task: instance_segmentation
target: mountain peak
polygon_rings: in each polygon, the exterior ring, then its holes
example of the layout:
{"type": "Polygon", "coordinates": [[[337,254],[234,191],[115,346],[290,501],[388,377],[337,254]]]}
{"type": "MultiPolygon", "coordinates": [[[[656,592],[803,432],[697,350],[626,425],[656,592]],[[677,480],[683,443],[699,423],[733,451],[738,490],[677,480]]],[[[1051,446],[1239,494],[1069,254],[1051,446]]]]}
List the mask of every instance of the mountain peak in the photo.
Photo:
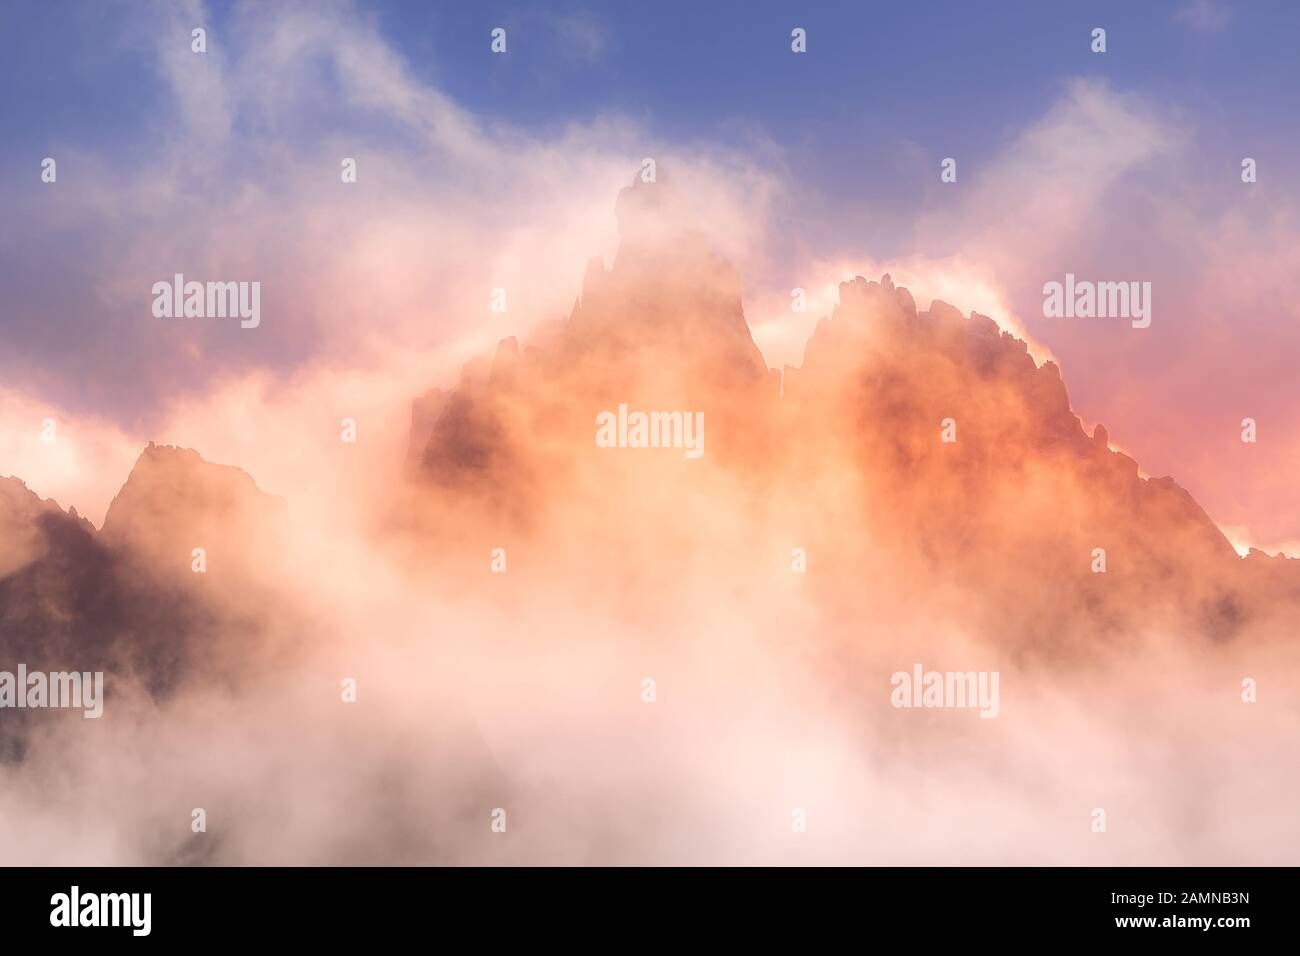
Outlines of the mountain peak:
{"type": "MultiPolygon", "coordinates": [[[[697,410],[708,423],[709,461],[764,489],[763,515],[784,514],[787,522],[817,521],[801,513],[807,487],[853,488],[841,525],[854,530],[843,540],[838,527],[822,529],[824,548],[852,567],[860,540],[872,541],[876,559],[976,590],[994,610],[1023,599],[1023,582],[999,570],[1027,560],[1041,571],[1042,613],[1056,600],[1082,601],[1081,631],[1118,622],[1132,595],[1171,577],[1179,582],[1178,612],[1201,617],[1206,633],[1231,636],[1245,619],[1235,549],[1186,491],[1170,479],[1145,479],[1134,459],[1110,448],[1108,431],[1098,424],[1089,435],[1070,403],[1060,367],[1049,360],[1038,366],[1025,343],[988,317],[935,299],[925,311],[888,273],[873,281],[859,275],[839,284],[839,304],[808,338],[801,367],[770,373],[742,313],[740,275],[709,243],[671,184],[638,180],[620,192],[616,206],[621,242],[612,267],[589,258],[580,295],[568,320],[543,325],[522,349],[509,339],[483,360],[491,374],[468,377],[430,413],[428,400],[417,406],[412,434],[421,475],[499,513],[504,502],[527,523],[566,492],[539,476],[591,466],[584,486],[606,490],[614,502],[627,493],[607,488],[613,456],[590,458],[594,414],[617,407],[697,410]],[[1089,554],[1112,551],[1109,579],[1090,571],[1089,554]],[[858,513],[856,494],[873,505],[858,513]]],[[[1027,613],[1016,627],[1031,628],[1035,613],[1027,613]]],[[[748,527],[761,517],[747,514],[736,519],[748,527]]]]}
{"type": "Polygon", "coordinates": [[[197,546],[209,549],[225,543],[233,552],[239,539],[253,535],[259,527],[283,520],[287,513],[285,500],[260,492],[253,478],[238,467],[209,463],[196,450],[150,442],[140,455],[122,488],[110,505],[103,526],[104,539],[114,546],[128,545],[139,552],[155,557],[162,556],[168,566],[188,565],[190,551],[197,546]]]}

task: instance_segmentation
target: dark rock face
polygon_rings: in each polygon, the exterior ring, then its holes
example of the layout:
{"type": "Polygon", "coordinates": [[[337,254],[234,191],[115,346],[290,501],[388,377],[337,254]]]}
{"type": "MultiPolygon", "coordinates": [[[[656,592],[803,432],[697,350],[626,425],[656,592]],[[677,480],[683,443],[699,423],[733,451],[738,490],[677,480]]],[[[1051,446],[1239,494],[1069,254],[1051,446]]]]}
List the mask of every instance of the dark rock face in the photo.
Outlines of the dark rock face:
{"type": "MultiPolygon", "coordinates": [[[[0,669],[15,673],[18,663],[26,663],[31,670],[101,670],[111,667],[118,653],[116,637],[123,632],[126,619],[126,598],[115,571],[114,559],[89,523],[60,510],[53,502],[41,500],[16,478],[0,479],[0,524],[6,532],[0,552],[4,573],[0,580],[0,669]]],[[[29,710],[5,710],[0,717],[0,763],[22,758],[27,732],[40,714],[29,710]]]]}
{"type": "MultiPolygon", "coordinates": [[[[261,493],[243,471],[207,463],[196,452],[151,445],[142,455],[109,511],[102,533],[73,512],[63,512],[54,502],[41,500],[16,479],[0,479],[0,526],[7,532],[0,548],[0,670],[14,672],[20,662],[31,671],[97,671],[130,677],[156,698],[168,696],[196,667],[209,665],[218,650],[211,645],[237,612],[233,593],[255,600],[256,590],[247,590],[257,562],[248,544],[253,526],[267,527],[283,519],[283,502],[261,493]],[[221,560],[231,561],[237,573],[196,574],[190,569],[194,547],[204,547],[216,571],[221,560]]],[[[10,760],[21,757],[32,722],[51,716],[49,711],[5,710],[0,721],[0,753],[10,760]]]]}
{"type": "MultiPolygon", "coordinates": [[[[276,767],[286,748],[298,747],[297,726],[277,702],[266,702],[264,675],[296,674],[306,658],[294,654],[297,635],[319,633],[323,609],[293,603],[286,571],[310,575],[313,569],[281,567],[275,549],[287,532],[285,502],[259,491],[251,477],[236,468],[207,463],[194,451],[152,445],[143,452],[109,511],[102,531],[51,501],[43,501],[16,479],[0,479],[0,671],[104,672],[102,720],[122,718],[134,744],[147,749],[153,732],[191,699],[215,692],[253,708],[266,734],[236,740],[252,764],[276,767]],[[195,574],[194,548],[203,548],[206,570],[195,574]]],[[[354,862],[448,862],[483,808],[510,792],[474,722],[444,697],[430,711],[432,728],[420,731],[421,753],[413,759],[409,731],[380,739],[346,707],[326,705],[306,747],[328,740],[336,771],[364,775],[348,823],[314,850],[321,858],[354,862]],[[428,806],[437,806],[439,827],[429,826],[428,806]]],[[[250,843],[242,828],[256,817],[240,805],[213,835],[157,824],[155,782],[165,787],[203,774],[203,759],[165,766],[166,781],[148,780],[136,797],[140,815],[124,825],[118,836],[141,859],[164,865],[203,865],[274,860],[301,862],[290,849],[250,843]]],[[[74,709],[8,709],[0,710],[0,764],[24,764],[38,775],[55,762],[72,734],[96,735],[102,725],[74,709]]],[[[247,787],[246,800],[273,814],[293,815],[298,788],[284,793],[280,775],[234,782],[247,787]]],[[[117,799],[125,785],[116,774],[96,771],[87,778],[117,799]]],[[[102,756],[131,766],[138,754],[108,733],[112,741],[102,756]]],[[[216,718],[197,733],[196,748],[231,731],[216,718]]],[[[337,692],[322,687],[327,702],[337,692]]],[[[483,840],[485,854],[498,847],[483,840]]]]}

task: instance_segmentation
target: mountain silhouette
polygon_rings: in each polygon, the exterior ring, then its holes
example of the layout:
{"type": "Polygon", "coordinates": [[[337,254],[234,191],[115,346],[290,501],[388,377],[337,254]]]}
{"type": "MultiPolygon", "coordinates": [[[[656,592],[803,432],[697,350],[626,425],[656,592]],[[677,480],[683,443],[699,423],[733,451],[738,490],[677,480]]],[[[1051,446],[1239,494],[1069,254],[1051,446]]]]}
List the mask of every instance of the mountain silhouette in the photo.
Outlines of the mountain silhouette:
{"type": "MultiPolygon", "coordinates": [[[[6,533],[0,568],[0,669],[12,671],[19,662],[30,671],[102,671],[133,677],[152,695],[166,698],[187,675],[204,666],[214,674],[222,672],[222,658],[236,651],[216,641],[249,604],[268,600],[255,583],[262,560],[251,543],[254,527],[261,533],[283,521],[284,503],[259,491],[250,477],[238,469],[207,463],[194,451],[150,444],[138,459],[123,488],[110,507],[101,532],[72,509],[65,513],[54,502],[41,499],[16,478],[0,479],[0,526],[6,533]],[[210,567],[202,574],[194,573],[192,551],[204,547],[210,567]]],[[[33,720],[56,717],[53,711],[12,710],[5,713],[0,755],[21,758],[25,734],[33,720]]],[[[248,614],[251,642],[264,615],[248,614]]]]}
{"type": "Polygon", "coordinates": [[[1300,598],[1300,562],[1253,553],[1243,560],[1203,509],[1171,478],[1145,478],[1132,458],[1110,448],[1104,425],[1086,434],[1055,363],[1036,364],[1021,341],[978,312],[967,316],[940,300],[924,311],[888,277],[844,281],[835,313],[817,323],[800,368],[766,370],[744,319],[738,275],[707,243],[669,186],[637,181],[618,196],[621,244],[611,270],[592,259],[570,318],[543,324],[522,346],[508,338],[491,357],[469,364],[457,389],[424,396],[414,409],[410,459],[426,493],[432,528],[454,527],[452,509],[475,509],[502,535],[537,551],[537,568],[592,585],[637,575],[636,561],[654,567],[657,546],[750,576],[770,575],[773,539],[817,555],[822,570],[809,584],[826,606],[869,615],[870,604],[855,600],[866,574],[889,578],[895,595],[961,619],[974,631],[1003,643],[1051,646],[1133,636],[1156,629],[1221,641],[1295,617],[1300,598]],[[709,448],[699,463],[661,454],[603,455],[593,445],[595,415],[622,405],[637,409],[703,411],[709,448]],[[730,513],[725,531],[682,527],[680,501],[660,493],[667,487],[712,498],[730,513]],[[599,556],[565,567],[560,552],[575,536],[599,556]]]}
{"type": "MultiPolygon", "coordinates": [[[[1154,630],[1207,641],[1257,640],[1292,631],[1300,616],[1300,562],[1252,551],[1244,560],[1190,495],[1170,478],[1146,478],[1132,458],[1110,448],[1104,426],[1085,433],[1055,363],[1036,364],[1021,341],[984,316],[936,301],[925,311],[888,277],[844,281],[835,313],[817,323],[799,368],[767,369],[742,313],[740,276],[710,245],[670,186],[637,181],[617,199],[621,244],[611,269],[593,258],[569,318],[541,324],[522,346],[512,337],[466,367],[456,388],[432,389],[412,404],[408,489],[393,494],[422,561],[444,583],[477,580],[486,546],[509,541],[514,582],[537,581],[560,593],[630,595],[627,614],[653,614],[653,603],[692,585],[722,593],[788,585],[791,553],[801,552],[813,568],[802,597],[838,621],[879,621],[884,605],[942,617],[1006,647],[1056,652],[1119,646],[1154,630]],[[598,416],[619,408],[704,414],[703,455],[692,461],[676,449],[601,448],[594,439],[598,416]]],[[[277,555],[271,542],[288,533],[286,502],[265,494],[238,468],[210,464],[192,450],[150,445],[141,455],[99,529],[11,478],[0,480],[0,668],[106,670],[132,676],[161,698],[199,669],[213,675],[258,644],[277,598],[265,581],[277,555]]],[[[1,755],[20,758],[30,714],[6,720],[1,755]]]]}

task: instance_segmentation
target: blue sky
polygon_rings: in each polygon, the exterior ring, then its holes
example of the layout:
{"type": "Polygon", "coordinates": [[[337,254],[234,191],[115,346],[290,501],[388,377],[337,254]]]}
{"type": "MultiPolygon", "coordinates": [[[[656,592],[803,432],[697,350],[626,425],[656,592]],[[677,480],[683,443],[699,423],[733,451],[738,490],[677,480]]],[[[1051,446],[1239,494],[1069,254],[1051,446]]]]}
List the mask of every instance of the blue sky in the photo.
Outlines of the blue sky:
{"type": "MultiPolygon", "coordinates": [[[[1248,140],[1267,146],[1290,138],[1292,124],[1277,122],[1300,108],[1300,70],[1293,43],[1300,30],[1300,5],[1284,2],[1224,3],[1054,3],[1028,2],[907,4],[852,2],[804,4],[764,2],[544,4],[407,2],[365,4],[364,11],[417,75],[482,117],[544,132],[614,112],[635,119],[666,140],[706,139],[743,148],[756,135],[778,141],[803,178],[827,191],[849,190],[878,202],[917,200],[922,180],[898,175],[897,151],[903,142],[980,161],[1053,103],[1069,77],[1103,76],[1119,89],[1140,89],[1174,109],[1194,113],[1223,145],[1248,140]],[[509,30],[509,56],[485,56],[489,31],[498,24],[509,30]],[[788,52],[792,26],[808,29],[809,53],[801,58],[788,52]],[[1096,25],[1108,29],[1108,52],[1102,57],[1089,52],[1089,31],[1096,25]]],[[[1,13],[0,64],[7,101],[0,117],[0,148],[6,164],[21,164],[52,141],[72,141],[129,154],[147,145],[147,132],[167,103],[153,65],[121,24],[121,4],[8,2],[1,13]]],[[[231,17],[231,4],[209,4],[214,43],[231,17]]]]}
{"type": "MultiPolygon", "coordinates": [[[[1300,70],[1293,43],[1300,30],[1300,4],[1285,2],[1230,3],[1226,0],[1066,3],[1025,2],[908,4],[855,2],[481,3],[402,0],[357,7],[418,80],[440,90],[483,122],[546,136],[611,116],[629,119],[645,133],[647,153],[662,143],[693,143],[770,156],[798,189],[799,248],[851,239],[880,258],[906,253],[913,219],[933,194],[933,165],[941,156],[957,156],[967,170],[993,162],[1079,78],[1095,78],[1120,93],[1136,90],[1173,122],[1196,125],[1196,153],[1183,158],[1208,176],[1234,168],[1242,153],[1282,155],[1300,146],[1289,117],[1300,116],[1300,70]],[[508,29],[509,55],[488,55],[489,32],[497,25],[508,29]],[[789,33],[795,25],[808,30],[808,54],[791,55],[789,33]],[[1107,29],[1107,54],[1092,54],[1089,34],[1096,25],[1107,29]]],[[[69,144],[124,163],[148,162],[164,132],[172,97],[150,54],[156,29],[143,4],[8,2],[0,12],[0,68],[7,106],[0,113],[0,165],[20,179],[34,156],[69,144]]],[[[383,141],[394,129],[366,114],[323,102],[270,129],[235,115],[235,130],[257,139],[309,140],[334,131],[383,141]]],[[[214,1],[203,8],[214,47],[237,44],[241,5],[214,1]]]]}

